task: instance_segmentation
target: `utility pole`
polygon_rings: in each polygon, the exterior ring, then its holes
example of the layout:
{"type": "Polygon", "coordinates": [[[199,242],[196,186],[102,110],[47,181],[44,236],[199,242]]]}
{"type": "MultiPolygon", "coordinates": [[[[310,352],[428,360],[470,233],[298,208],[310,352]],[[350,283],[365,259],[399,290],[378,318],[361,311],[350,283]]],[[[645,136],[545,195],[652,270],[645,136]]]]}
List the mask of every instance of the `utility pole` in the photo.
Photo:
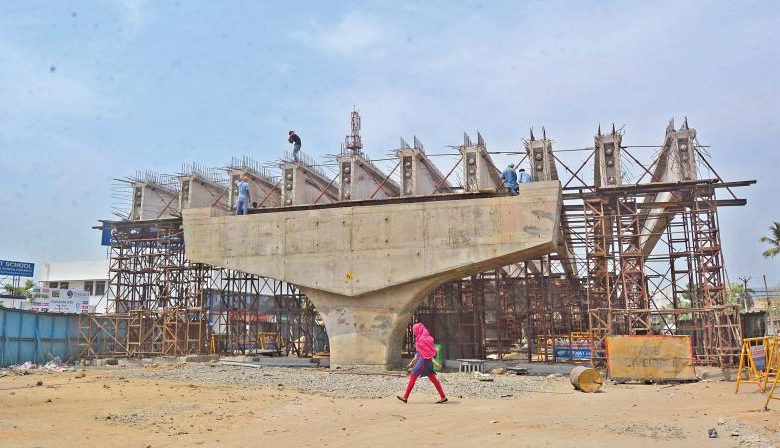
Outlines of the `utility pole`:
{"type": "Polygon", "coordinates": [[[749,276],[747,277],[739,277],[739,278],[743,283],[743,305],[746,313],[748,312],[747,301],[747,285],[748,281],[752,278],[749,276]]]}
{"type": "Polygon", "coordinates": [[[763,281],[765,288],[765,294],[767,302],[767,310],[768,324],[766,330],[768,335],[773,335],[775,331],[774,324],[774,316],[772,307],[771,302],[770,294],[769,293],[766,279],[766,275],[763,275],[763,281]]]}

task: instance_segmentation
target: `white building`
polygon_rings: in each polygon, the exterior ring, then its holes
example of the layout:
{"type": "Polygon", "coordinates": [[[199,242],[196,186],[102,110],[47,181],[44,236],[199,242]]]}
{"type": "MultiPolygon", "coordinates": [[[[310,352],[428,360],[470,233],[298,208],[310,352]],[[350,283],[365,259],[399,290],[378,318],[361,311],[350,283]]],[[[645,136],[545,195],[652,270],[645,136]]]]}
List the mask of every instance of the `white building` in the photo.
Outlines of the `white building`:
{"type": "Polygon", "coordinates": [[[40,282],[42,287],[83,290],[89,293],[90,312],[99,313],[105,313],[110,291],[108,287],[109,273],[109,259],[104,260],[88,261],[53,262],[45,262],[40,282]]]}

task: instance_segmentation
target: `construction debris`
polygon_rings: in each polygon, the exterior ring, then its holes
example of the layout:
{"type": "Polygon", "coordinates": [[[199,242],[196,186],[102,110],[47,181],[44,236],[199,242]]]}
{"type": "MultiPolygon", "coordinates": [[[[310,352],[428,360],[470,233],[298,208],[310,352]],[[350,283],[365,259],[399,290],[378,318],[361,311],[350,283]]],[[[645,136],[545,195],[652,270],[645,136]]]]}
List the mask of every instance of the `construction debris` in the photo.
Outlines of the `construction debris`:
{"type": "Polygon", "coordinates": [[[475,371],[473,374],[474,378],[480,381],[487,382],[491,382],[493,381],[493,377],[492,375],[475,371]]]}
{"type": "Polygon", "coordinates": [[[28,361],[20,365],[12,365],[4,368],[0,368],[0,377],[12,374],[15,375],[29,375],[35,373],[53,373],[71,371],[76,367],[64,365],[58,357],[47,362],[43,365],[36,364],[28,361]]]}

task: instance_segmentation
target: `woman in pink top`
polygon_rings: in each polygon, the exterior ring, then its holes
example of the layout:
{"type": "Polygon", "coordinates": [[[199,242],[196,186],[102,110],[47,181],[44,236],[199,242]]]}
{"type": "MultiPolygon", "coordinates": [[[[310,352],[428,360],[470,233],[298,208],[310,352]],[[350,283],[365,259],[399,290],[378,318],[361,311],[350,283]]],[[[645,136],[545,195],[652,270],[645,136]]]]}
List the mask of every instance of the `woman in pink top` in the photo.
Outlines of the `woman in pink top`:
{"type": "Polygon", "coordinates": [[[406,403],[418,377],[423,376],[427,376],[438,392],[440,396],[440,400],[435,403],[442,404],[448,401],[434,371],[434,363],[433,359],[437,353],[434,344],[434,340],[425,326],[421,323],[417,323],[413,325],[413,330],[415,341],[416,354],[407,367],[411,369],[411,375],[405,392],[403,396],[397,396],[398,399],[406,403]]]}

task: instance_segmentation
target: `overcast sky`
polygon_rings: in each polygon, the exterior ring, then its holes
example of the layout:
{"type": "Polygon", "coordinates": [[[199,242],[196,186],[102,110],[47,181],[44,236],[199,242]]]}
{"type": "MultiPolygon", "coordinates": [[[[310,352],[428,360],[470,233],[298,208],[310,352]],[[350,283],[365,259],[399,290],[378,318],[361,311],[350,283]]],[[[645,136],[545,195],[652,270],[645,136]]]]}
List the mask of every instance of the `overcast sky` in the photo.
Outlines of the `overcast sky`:
{"type": "MultiPolygon", "coordinates": [[[[770,284],[780,283],[780,259],[763,260],[760,238],[780,215],[778,195],[778,81],[780,77],[780,10],[774,2],[517,2],[322,2],[32,1],[0,1],[0,184],[5,206],[0,214],[0,259],[42,262],[105,258],[94,226],[98,219],[112,219],[111,179],[133,175],[137,168],[175,174],[185,161],[224,167],[232,156],[247,155],[261,161],[277,160],[288,146],[285,133],[294,127],[302,137],[305,151],[314,156],[336,153],[348,129],[349,112],[355,105],[362,113],[365,151],[377,159],[398,146],[398,137],[418,136],[432,154],[462,141],[462,132],[481,130],[491,151],[518,151],[529,127],[545,126],[557,149],[591,146],[597,125],[623,127],[625,145],[660,145],[668,119],[687,117],[711,155],[710,161],[726,180],[758,179],[758,185],[738,190],[749,206],[722,210],[720,216],[727,267],[732,281],[739,275],[768,276],[770,284]]],[[[575,166],[581,153],[567,153],[566,160],[575,166]]]]}

